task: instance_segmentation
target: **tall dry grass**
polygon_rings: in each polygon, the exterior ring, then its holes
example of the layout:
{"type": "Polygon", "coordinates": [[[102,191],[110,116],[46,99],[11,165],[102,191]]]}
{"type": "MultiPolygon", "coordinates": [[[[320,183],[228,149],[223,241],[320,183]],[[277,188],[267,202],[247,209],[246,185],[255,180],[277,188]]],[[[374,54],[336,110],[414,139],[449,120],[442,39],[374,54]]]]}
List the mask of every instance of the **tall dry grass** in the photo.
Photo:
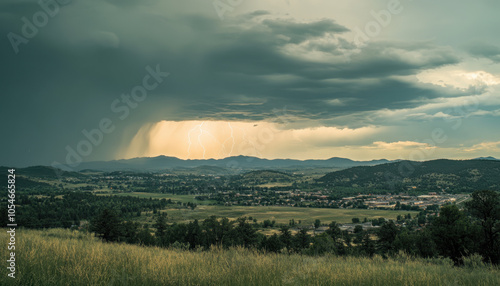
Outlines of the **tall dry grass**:
{"type": "MultiPolygon", "coordinates": [[[[1,285],[170,285],[410,285],[500,285],[500,270],[492,267],[456,268],[445,260],[434,260],[412,259],[403,255],[395,259],[385,260],[377,256],[373,259],[350,257],[345,258],[332,256],[313,257],[300,255],[264,254],[244,249],[221,250],[217,249],[205,252],[195,252],[120,244],[102,243],[90,235],[58,229],[44,231],[18,230],[16,255],[18,264],[16,279],[8,278],[6,268],[2,267],[1,285]]],[[[0,235],[2,262],[7,260],[7,233],[3,229],[0,235]]]]}

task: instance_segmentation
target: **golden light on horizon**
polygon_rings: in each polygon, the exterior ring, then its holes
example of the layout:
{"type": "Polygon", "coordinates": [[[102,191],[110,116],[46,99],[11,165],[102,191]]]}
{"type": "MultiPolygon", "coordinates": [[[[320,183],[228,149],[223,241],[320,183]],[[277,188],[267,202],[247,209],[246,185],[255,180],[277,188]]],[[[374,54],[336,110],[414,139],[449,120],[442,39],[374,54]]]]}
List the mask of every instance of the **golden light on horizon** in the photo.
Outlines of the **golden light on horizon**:
{"type": "Polygon", "coordinates": [[[350,148],[345,148],[342,144],[356,143],[359,139],[376,134],[380,130],[375,127],[365,127],[357,129],[326,127],[287,129],[282,125],[275,123],[262,121],[254,122],[230,121],[163,121],[145,125],[136,133],[128,147],[122,154],[121,158],[146,157],[153,157],[162,155],[176,157],[182,159],[218,159],[241,155],[265,158],[318,159],[324,159],[336,156],[343,156],[356,157],[350,148]]]}
{"type": "Polygon", "coordinates": [[[258,141],[262,141],[262,128],[256,128],[259,126],[265,125],[268,132],[274,133],[275,128],[272,124],[264,122],[255,123],[247,122],[203,121],[161,121],[154,124],[147,125],[142,127],[135,136],[126,152],[126,158],[145,156],[150,157],[162,155],[177,157],[181,159],[218,159],[236,155],[240,155],[259,156],[257,145],[258,141]]]}
{"type": "MultiPolygon", "coordinates": [[[[397,141],[387,142],[380,140],[376,140],[377,136],[384,133],[384,129],[379,127],[365,127],[354,129],[319,126],[311,128],[299,128],[295,129],[275,123],[262,121],[254,122],[230,121],[162,121],[142,126],[133,137],[130,143],[119,155],[120,159],[143,157],[169,156],[181,159],[220,159],[228,157],[241,155],[272,159],[327,159],[333,157],[343,157],[355,160],[390,159],[407,159],[418,154],[431,158],[460,153],[466,158],[473,156],[470,149],[440,148],[423,142],[405,141],[397,141]]],[[[496,143],[480,148],[498,152],[496,143]]]]}

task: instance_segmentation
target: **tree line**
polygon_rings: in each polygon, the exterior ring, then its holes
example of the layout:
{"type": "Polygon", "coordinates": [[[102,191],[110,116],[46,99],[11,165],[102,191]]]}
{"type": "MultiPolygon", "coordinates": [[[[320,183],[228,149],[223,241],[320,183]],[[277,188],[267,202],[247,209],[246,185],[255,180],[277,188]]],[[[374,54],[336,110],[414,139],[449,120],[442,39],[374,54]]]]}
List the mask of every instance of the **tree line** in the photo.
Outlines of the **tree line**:
{"type": "MultiPolygon", "coordinates": [[[[438,257],[446,257],[452,259],[456,264],[460,264],[465,256],[480,254],[486,263],[499,264],[500,260],[500,194],[493,191],[475,191],[463,210],[454,205],[447,205],[440,208],[439,215],[423,228],[417,229],[396,225],[395,221],[379,221],[380,228],[373,230],[364,230],[360,225],[356,226],[353,232],[343,231],[336,222],[330,223],[326,231],[316,235],[310,235],[307,228],[301,228],[293,235],[290,226],[281,226],[278,233],[268,236],[257,231],[255,224],[243,217],[232,221],[227,218],[209,217],[201,222],[197,220],[187,223],[167,224],[167,215],[163,213],[158,215],[152,229],[145,225],[128,221],[123,221],[115,211],[106,208],[91,221],[90,228],[97,236],[108,242],[120,241],[137,244],[190,249],[209,249],[214,246],[225,248],[239,246],[270,252],[299,253],[310,255],[321,255],[327,253],[339,255],[371,256],[378,254],[387,257],[403,251],[410,255],[427,258],[438,257]]],[[[315,228],[320,226],[317,220],[315,228]]]]}
{"type": "MultiPolygon", "coordinates": [[[[16,205],[18,208],[16,218],[18,225],[28,228],[55,228],[59,227],[68,228],[74,225],[79,225],[81,221],[92,219],[100,210],[107,209],[114,209],[121,218],[128,219],[134,216],[140,216],[141,212],[151,211],[155,212],[175,203],[170,200],[160,199],[162,200],[139,198],[128,196],[98,196],[88,192],[67,192],[63,194],[54,194],[47,196],[19,195],[16,199],[16,205]]],[[[6,199],[0,200],[0,213],[5,214],[0,216],[0,220],[2,225],[8,224],[7,217],[7,208],[6,199]]],[[[190,206],[183,206],[193,208],[191,203],[190,206]]]]}

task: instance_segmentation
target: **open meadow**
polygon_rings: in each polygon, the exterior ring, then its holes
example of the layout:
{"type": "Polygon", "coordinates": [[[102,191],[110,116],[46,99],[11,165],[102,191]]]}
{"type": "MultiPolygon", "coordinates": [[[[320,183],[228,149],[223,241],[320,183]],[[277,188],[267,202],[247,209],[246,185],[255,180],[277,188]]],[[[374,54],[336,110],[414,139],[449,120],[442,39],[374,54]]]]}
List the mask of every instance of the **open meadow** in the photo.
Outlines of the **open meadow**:
{"type": "MultiPolygon", "coordinates": [[[[315,257],[293,254],[265,254],[245,249],[234,249],[226,250],[214,249],[203,252],[194,252],[172,249],[100,242],[89,234],[59,229],[41,231],[20,229],[17,234],[16,255],[16,264],[17,270],[15,279],[7,277],[4,266],[0,285],[71,285],[75,286],[82,285],[226,285],[415,285],[500,285],[500,270],[489,266],[465,267],[459,268],[452,266],[449,260],[437,259],[430,260],[420,259],[413,259],[403,256],[385,260],[378,256],[371,258],[325,256],[315,257]]],[[[0,245],[7,245],[7,234],[4,228],[0,235],[0,245]]],[[[5,261],[8,254],[5,246],[1,252],[2,261],[5,261]]]]}
{"type": "MultiPolygon", "coordinates": [[[[195,195],[178,195],[159,193],[137,192],[127,192],[123,193],[115,193],[111,195],[122,196],[128,196],[140,198],[144,198],[149,199],[149,198],[156,199],[170,199],[175,202],[189,203],[195,203],[199,205],[210,204],[212,204],[216,202],[212,200],[206,200],[204,201],[195,199],[195,195]]],[[[107,194],[98,194],[101,195],[109,195],[107,194]]]]}
{"type": "MultiPolygon", "coordinates": [[[[195,203],[198,205],[194,210],[183,208],[168,208],[163,211],[167,213],[168,223],[177,222],[188,222],[196,219],[203,220],[213,215],[220,217],[226,217],[234,220],[240,217],[251,217],[261,222],[264,220],[274,220],[278,223],[288,224],[293,219],[298,223],[299,219],[304,224],[312,224],[316,219],[320,219],[323,224],[327,224],[333,221],[340,223],[350,223],[353,218],[359,218],[362,222],[365,217],[369,220],[383,217],[383,218],[395,220],[398,215],[405,215],[410,214],[413,216],[419,213],[415,211],[363,209],[354,209],[310,208],[271,206],[229,206],[211,205],[214,201],[209,200],[205,201],[196,200],[194,195],[177,195],[157,193],[153,193],[131,192],[132,193],[117,193],[112,195],[123,196],[129,196],[141,198],[164,199],[170,199],[175,202],[189,203],[195,203]]],[[[151,220],[151,212],[142,217],[139,221],[151,220]]]]}
{"type": "Polygon", "coordinates": [[[212,215],[219,217],[226,217],[232,219],[236,219],[239,217],[251,217],[261,222],[264,220],[274,220],[278,223],[288,224],[290,220],[294,219],[297,223],[299,220],[304,224],[313,224],[316,219],[320,219],[323,224],[327,224],[333,221],[340,223],[350,223],[355,216],[362,221],[364,218],[373,219],[382,217],[395,220],[398,215],[412,214],[412,216],[418,213],[413,211],[405,211],[362,209],[341,209],[319,208],[280,207],[278,206],[227,206],[199,205],[194,210],[188,209],[180,209],[168,208],[165,210],[167,214],[167,218],[169,222],[187,222],[195,219],[202,220],[212,215]]]}

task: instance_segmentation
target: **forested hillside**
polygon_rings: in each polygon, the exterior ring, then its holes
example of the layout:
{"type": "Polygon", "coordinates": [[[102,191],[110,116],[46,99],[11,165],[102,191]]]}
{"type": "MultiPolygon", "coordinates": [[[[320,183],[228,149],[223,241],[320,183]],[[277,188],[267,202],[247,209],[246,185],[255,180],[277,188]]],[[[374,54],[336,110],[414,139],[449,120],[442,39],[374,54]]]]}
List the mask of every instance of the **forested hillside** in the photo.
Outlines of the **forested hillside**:
{"type": "Polygon", "coordinates": [[[490,160],[434,160],[425,162],[405,161],[391,163],[368,167],[355,167],[335,172],[330,173],[319,179],[318,182],[330,187],[359,187],[367,189],[382,189],[396,191],[419,190],[427,192],[430,191],[440,191],[444,190],[451,193],[470,192],[481,189],[500,190],[500,161],[490,160]]]}

